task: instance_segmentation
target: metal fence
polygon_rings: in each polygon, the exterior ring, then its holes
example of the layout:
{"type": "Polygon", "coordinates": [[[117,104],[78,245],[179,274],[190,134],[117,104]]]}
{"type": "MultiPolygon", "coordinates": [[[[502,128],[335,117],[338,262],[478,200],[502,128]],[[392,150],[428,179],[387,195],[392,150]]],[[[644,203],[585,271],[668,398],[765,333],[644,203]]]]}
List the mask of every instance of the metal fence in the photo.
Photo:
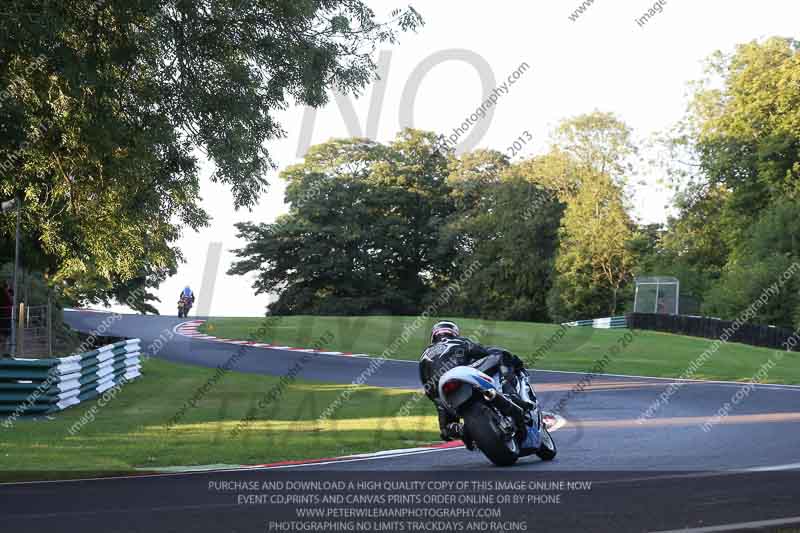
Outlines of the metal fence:
{"type": "Polygon", "coordinates": [[[57,337],[54,324],[54,308],[52,291],[38,287],[31,289],[32,283],[26,281],[24,276],[19,286],[20,290],[20,301],[16,308],[11,305],[0,305],[0,355],[9,354],[19,357],[52,357],[54,350],[54,341],[57,337]]]}
{"type": "Polygon", "coordinates": [[[674,277],[660,276],[635,278],[634,313],[679,314],[680,294],[680,283],[678,279],[674,277]]]}
{"type": "MultiPolygon", "coordinates": [[[[784,343],[795,335],[795,332],[789,329],[765,325],[746,323],[737,325],[732,321],[700,316],[674,315],[668,315],[648,313],[632,313],[627,315],[627,323],[631,329],[652,330],[657,331],[711,339],[720,339],[725,333],[727,341],[768,348],[784,349],[784,343]]],[[[800,346],[789,346],[790,351],[800,351],[800,346]]]]}
{"type": "Polygon", "coordinates": [[[22,303],[16,313],[11,307],[3,308],[0,312],[0,338],[2,338],[2,353],[15,354],[19,357],[51,357],[53,353],[53,335],[52,312],[48,306],[26,306],[22,303]],[[16,338],[16,347],[12,343],[12,327],[15,328],[16,338]]]}

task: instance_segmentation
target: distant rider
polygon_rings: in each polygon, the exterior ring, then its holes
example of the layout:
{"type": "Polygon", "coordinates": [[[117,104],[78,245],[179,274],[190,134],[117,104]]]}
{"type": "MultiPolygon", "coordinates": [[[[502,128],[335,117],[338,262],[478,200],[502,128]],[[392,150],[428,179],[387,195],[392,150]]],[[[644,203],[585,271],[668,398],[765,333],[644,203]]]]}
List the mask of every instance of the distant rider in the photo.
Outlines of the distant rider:
{"type": "Polygon", "coordinates": [[[516,356],[501,348],[493,347],[486,348],[468,338],[460,336],[460,328],[452,321],[441,321],[434,325],[431,332],[430,344],[420,358],[419,367],[420,377],[426,394],[435,405],[437,410],[441,438],[446,441],[462,439],[469,448],[471,444],[470,439],[464,439],[464,425],[458,422],[458,417],[446,408],[438,395],[438,382],[440,377],[449,370],[458,366],[464,366],[489,356],[497,357],[500,363],[500,371],[503,376],[503,392],[523,408],[532,407],[525,404],[516,392],[517,380],[517,372],[524,369],[524,363],[516,356]]]}
{"type": "Polygon", "coordinates": [[[186,299],[189,303],[188,307],[192,307],[194,303],[195,299],[194,293],[188,285],[182,290],[179,299],[186,299]]]}

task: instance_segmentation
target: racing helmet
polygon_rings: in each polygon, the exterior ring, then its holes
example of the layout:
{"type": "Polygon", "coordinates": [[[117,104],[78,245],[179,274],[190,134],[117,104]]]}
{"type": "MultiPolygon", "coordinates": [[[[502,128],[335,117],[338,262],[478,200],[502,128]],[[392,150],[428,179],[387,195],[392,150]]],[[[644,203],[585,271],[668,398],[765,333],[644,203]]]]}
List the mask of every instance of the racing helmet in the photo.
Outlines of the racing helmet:
{"type": "Polygon", "coordinates": [[[430,340],[431,344],[439,342],[444,338],[449,338],[458,337],[460,333],[459,327],[454,322],[448,321],[439,321],[432,327],[430,340]]]}

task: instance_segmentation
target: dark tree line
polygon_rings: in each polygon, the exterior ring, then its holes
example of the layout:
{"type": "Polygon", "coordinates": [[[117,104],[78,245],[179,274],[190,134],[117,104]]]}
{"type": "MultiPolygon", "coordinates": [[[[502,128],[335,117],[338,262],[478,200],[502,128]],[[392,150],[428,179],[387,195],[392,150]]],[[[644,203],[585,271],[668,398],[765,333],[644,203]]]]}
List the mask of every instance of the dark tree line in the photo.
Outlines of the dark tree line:
{"type": "MultiPolygon", "coordinates": [[[[621,189],[604,171],[581,167],[577,154],[556,148],[546,155],[512,165],[504,154],[491,150],[478,150],[458,156],[437,150],[434,133],[406,129],[389,145],[359,138],[334,140],[312,147],[302,163],[288,169],[281,175],[289,182],[285,196],[291,211],[271,224],[238,223],[239,234],[247,243],[229,273],[240,275],[257,271],[256,291],[279,294],[269,311],[278,314],[417,314],[426,308],[455,281],[460,287],[437,312],[497,319],[546,321],[552,316],[548,305],[575,308],[571,293],[553,291],[559,254],[584,255],[580,265],[589,282],[612,286],[602,279],[603,252],[612,257],[625,251],[624,244],[602,227],[631,229],[622,206],[621,189]],[[580,233],[578,219],[573,227],[564,213],[596,198],[602,204],[590,214],[597,231],[593,236],[580,233]],[[600,254],[584,247],[587,242],[603,242],[610,238],[600,254]]],[[[620,125],[611,115],[595,114],[581,118],[580,130],[620,125]]],[[[583,296],[590,286],[576,289],[583,296]]],[[[563,269],[569,275],[572,267],[569,263],[563,269]]]]}

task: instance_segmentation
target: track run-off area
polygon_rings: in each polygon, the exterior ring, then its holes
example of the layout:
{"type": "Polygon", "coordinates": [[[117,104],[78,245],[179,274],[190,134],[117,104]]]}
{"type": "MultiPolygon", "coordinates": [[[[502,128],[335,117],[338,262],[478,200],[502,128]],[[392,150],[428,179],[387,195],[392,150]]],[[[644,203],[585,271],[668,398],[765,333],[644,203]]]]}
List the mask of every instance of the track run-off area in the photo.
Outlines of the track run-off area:
{"type": "MultiPolygon", "coordinates": [[[[599,374],[567,403],[552,423],[558,425],[554,436],[560,452],[549,464],[534,457],[522,459],[512,468],[497,469],[483,455],[452,444],[366,454],[231,467],[176,469],[159,473],[86,480],[0,484],[3,520],[9,531],[47,531],[69,522],[71,531],[163,531],[265,531],[267,506],[241,506],[228,495],[209,489],[214,483],[253,480],[353,476],[377,479],[400,476],[428,479],[474,478],[482,475],[518,480],[580,480],[591,483],[591,490],[570,495],[558,505],[532,505],[520,516],[545,530],[584,530],[651,531],[690,528],[700,531],[781,528],[800,522],[800,394],[800,386],[756,384],[739,403],[710,427],[702,428],[741,388],[743,383],[687,381],[647,419],[641,417],[675,379],[599,374]]],[[[224,364],[235,350],[245,350],[234,371],[275,376],[285,375],[303,356],[307,359],[297,377],[302,380],[348,384],[364,373],[373,359],[366,354],[349,354],[319,349],[309,358],[303,347],[244,344],[234,339],[218,339],[196,332],[197,319],[126,315],[112,322],[105,335],[141,338],[143,351],[167,331],[174,332],[154,356],[172,362],[214,368],[224,364]]],[[[576,386],[584,374],[531,369],[533,386],[545,411],[576,386]]],[[[365,385],[406,389],[420,389],[416,361],[387,360],[366,379],[365,385]]],[[[67,311],[64,318],[72,328],[92,332],[110,315],[86,311],[67,311]]]]}

